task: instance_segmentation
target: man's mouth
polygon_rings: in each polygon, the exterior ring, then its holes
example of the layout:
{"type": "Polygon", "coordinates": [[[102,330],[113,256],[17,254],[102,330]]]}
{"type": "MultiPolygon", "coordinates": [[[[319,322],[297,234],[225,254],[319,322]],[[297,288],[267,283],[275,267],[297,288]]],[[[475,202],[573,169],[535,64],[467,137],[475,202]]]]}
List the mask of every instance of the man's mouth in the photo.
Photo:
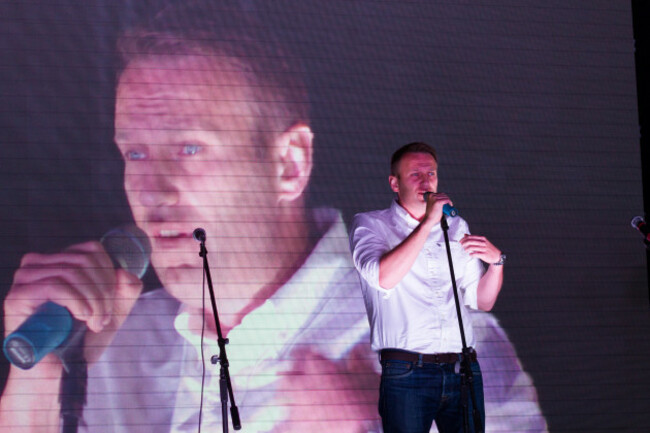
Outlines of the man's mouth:
{"type": "Polygon", "coordinates": [[[167,229],[163,229],[165,230],[160,230],[159,235],[162,238],[174,238],[182,236],[181,232],[177,231],[178,230],[167,229]]]}
{"type": "Polygon", "coordinates": [[[172,240],[183,239],[191,237],[191,232],[187,232],[184,228],[177,227],[150,227],[153,237],[159,240],[172,240]]]}

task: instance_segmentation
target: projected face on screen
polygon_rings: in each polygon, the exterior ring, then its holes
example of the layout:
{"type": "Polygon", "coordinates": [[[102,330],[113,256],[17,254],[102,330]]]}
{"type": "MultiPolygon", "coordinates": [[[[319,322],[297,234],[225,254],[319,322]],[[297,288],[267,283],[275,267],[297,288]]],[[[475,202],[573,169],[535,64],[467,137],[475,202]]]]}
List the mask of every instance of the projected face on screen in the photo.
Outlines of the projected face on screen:
{"type": "Polygon", "coordinates": [[[290,215],[301,214],[301,193],[309,177],[311,133],[305,125],[291,125],[287,131],[267,131],[269,123],[259,115],[259,94],[241,73],[241,62],[223,57],[161,56],[149,57],[131,62],[121,75],[117,90],[115,140],[125,161],[125,189],[135,220],[149,236],[153,245],[152,262],[166,289],[177,298],[198,308],[202,301],[196,289],[201,285],[200,261],[191,234],[195,226],[206,229],[208,250],[214,252],[218,270],[215,274],[219,297],[229,325],[234,314],[282,282],[286,272],[300,257],[304,242],[296,238],[279,241],[288,231],[300,236],[299,227],[289,231],[285,223],[290,215]]]}

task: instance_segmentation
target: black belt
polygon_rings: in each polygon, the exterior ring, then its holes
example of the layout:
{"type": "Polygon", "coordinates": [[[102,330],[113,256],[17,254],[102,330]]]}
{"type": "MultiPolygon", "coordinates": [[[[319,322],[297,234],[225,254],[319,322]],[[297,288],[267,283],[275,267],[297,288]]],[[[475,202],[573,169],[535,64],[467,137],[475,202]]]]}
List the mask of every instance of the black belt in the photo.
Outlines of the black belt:
{"type": "MultiPolygon", "coordinates": [[[[461,360],[463,354],[457,353],[420,354],[419,353],[402,351],[398,350],[385,349],[380,352],[380,361],[389,360],[397,360],[411,362],[419,362],[421,356],[421,358],[423,363],[434,363],[438,364],[447,363],[454,363],[461,360]]],[[[469,357],[470,361],[474,362],[477,360],[477,356],[476,352],[472,350],[469,357]]]]}

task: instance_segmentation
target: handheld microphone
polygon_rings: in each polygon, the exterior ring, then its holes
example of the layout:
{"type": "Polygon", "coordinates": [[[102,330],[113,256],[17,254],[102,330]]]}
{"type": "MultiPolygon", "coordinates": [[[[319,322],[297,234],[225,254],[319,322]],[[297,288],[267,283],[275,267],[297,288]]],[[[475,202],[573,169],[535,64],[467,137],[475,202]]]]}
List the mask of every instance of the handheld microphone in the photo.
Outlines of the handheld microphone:
{"type": "Polygon", "coordinates": [[[644,237],[646,241],[650,241],[650,228],[646,223],[643,217],[639,216],[635,216],[631,221],[631,226],[639,231],[644,237]]]}
{"type": "MultiPolygon", "coordinates": [[[[444,204],[442,210],[444,214],[450,217],[454,217],[458,215],[458,210],[454,207],[448,204],[444,204]]],[[[424,201],[427,202],[429,196],[432,192],[426,191],[423,195],[424,201]]]]}
{"type": "MultiPolygon", "coordinates": [[[[40,361],[43,357],[52,352],[62,352],[71,344],[77,341],[86,329],[85,324],[76,320],[66,308],[50,301],[42,305],[13,332],[4,340],[3,347],[4,354],[11,363],[22,369],[30,369],[40,361]]],[[[151,246],[146,234],[133,224],[118,227],[107,232],[100,241],[113,262],[114,266],[126,270],[141,279],[144,275],[148,267],[151,253],[151,246]]]]}

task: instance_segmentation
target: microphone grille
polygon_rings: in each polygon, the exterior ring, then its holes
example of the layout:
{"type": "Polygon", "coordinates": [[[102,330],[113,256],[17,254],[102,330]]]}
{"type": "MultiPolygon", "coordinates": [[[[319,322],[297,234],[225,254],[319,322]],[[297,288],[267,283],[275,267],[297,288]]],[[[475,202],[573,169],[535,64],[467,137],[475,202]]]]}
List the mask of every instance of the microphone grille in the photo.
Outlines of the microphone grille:
{"type": "Polygon", "coordinates": [[[139,278],[143,277],[150,263],[151,249],[151,244],[146,234],[134,224],[127,224],[115,228],[109,231],[101,238],[101,242],[107,252],[113,261],[114,265],[123,269],[135,275],[139,278]]]}
{"type": "Polygon", "coordinates": [[[205,242],[206,238],[206,233],[204,229],[202,228],[196,228],[193,232],[193,238],[198,241],[201,242],[205,242]]]}
{"type": "Polygon", "coordinates": [[[631,221],[631,226],[636,229],[642,224],[646,224],[645,223],[644,219],[640,216],[635,216],[631,221]]]}

